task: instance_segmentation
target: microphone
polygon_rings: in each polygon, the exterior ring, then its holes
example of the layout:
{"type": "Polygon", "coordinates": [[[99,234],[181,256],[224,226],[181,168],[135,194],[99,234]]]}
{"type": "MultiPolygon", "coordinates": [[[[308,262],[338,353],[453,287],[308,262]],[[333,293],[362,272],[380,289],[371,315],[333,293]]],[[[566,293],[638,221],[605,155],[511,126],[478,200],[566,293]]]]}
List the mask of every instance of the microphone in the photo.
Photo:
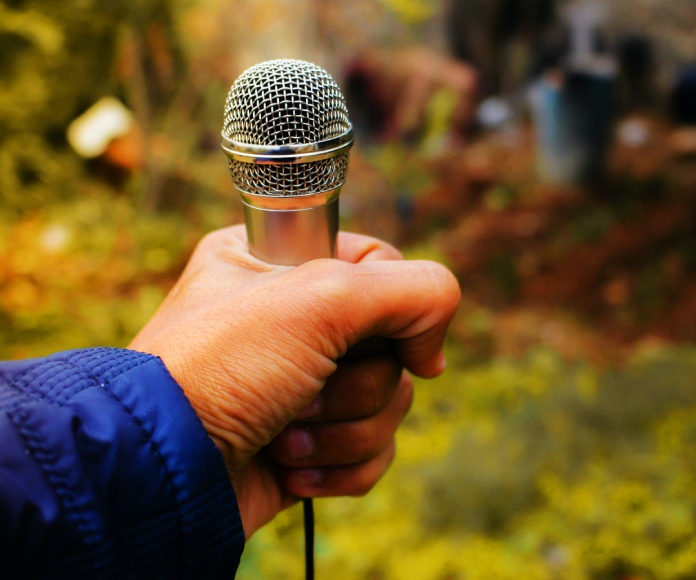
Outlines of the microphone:
{"type": "MultiPolygon", "coordinates": [[[[246,69],[233,84],[226,100],[221,145],[227,156],[232,180],[242,196],[250,253],[268,263],[295,266],[313,259],[334,257],[339,223],[338,215],[339,193],[346,179],[349,151],[353,143],[353,134],[345,100],[337,84],[327,72],[314,64],[298,60],[282,59],[265,62],[246,69]]],[[[303,501],[304,511],[306,574],[308,580],[314,579],[314,516],[312,500],[306,497],[303,501]]]]}
{"type": "Polygon", "coordinates": [[[313,259],[334,257],[338,227],[338,206],[340,190],[345,181],[348,167],[349,150],[353,143],[353,134],[344,97],[334,79],[323,69],[311,63],[297,60],[283,59],[269,61],[253,66],[242,73],[232,86],[226,100],[221,145],[228,158],[229,169],[235,186],[241,193],[244,210],[250,253],[266,262],[284,265],[297,265],[313,259]]]}

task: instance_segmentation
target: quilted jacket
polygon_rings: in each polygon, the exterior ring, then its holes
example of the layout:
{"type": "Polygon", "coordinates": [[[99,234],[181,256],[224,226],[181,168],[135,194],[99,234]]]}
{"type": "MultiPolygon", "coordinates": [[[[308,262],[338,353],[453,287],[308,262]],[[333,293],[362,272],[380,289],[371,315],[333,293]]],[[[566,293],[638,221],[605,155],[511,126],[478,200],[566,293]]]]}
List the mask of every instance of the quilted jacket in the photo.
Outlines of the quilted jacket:
{"type": "Polygon", "coordinates": [[[0,557],[3,578],[234,578],[244,544],[244,534],[233,490],[220,454],[180,388],[158,358],[130,350],[100,348],[63,352],[41,359],[0,363],[0,557]]]}

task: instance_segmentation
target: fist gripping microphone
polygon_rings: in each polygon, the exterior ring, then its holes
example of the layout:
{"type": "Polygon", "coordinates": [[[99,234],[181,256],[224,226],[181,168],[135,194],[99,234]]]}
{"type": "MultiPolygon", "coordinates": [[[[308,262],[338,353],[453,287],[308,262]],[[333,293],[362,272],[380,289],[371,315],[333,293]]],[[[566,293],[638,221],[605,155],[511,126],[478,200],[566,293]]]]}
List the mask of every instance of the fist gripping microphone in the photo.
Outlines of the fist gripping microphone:
{"type": "Polygon", "coordinates": [[[312,259],[334,257],[338,224],[338,197],[347,174],[349,150],[354,140],[344,96],[329,73],[314,64],[296,60],[272,60],[254,66],[242,73],[232,86],[227,98],[221,144],[227,156],[232,179],[242,196],[250,253],[260,259],[273,264],[298,265],[312,259]]]}

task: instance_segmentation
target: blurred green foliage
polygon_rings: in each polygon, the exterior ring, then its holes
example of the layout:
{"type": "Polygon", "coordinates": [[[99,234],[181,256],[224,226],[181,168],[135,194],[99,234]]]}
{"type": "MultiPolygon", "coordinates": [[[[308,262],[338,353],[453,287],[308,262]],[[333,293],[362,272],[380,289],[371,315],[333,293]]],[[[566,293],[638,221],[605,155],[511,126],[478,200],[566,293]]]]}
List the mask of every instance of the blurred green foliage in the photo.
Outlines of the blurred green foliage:
{"type": "MultiPolygon", "coordinates": [[[[624,371],[600,371],[587,364],[567,364],[549,349],[534,349],[522,360],[495,359],[479,366],[458,365],[458,344],[449,344],[450,369],[438,383],[417,382],[415,404],[397,439],[399,458],[385,479],[365,499],[319,499],[317,506],[319,532],[318,577],[401,579],[405,578],[506,580],[515,578],[564,579],[624,578],[685,579],[696,576],[696,496],[693,491],[696,480],[696,391],[692,382],[696,372],[696,349],[648,350],[637,354],[624,371]]],[[[298,513],[290,511],[250,541],[240,575],[244,578],[301,578],[301,524],[298,513]]]]}
{"type": "MultiPolygon", "coordinates": [[[[178,166],[159,182],[168,182],[175,196],[167,200],[173,209],[155,212],[147,191],[153,177],[147,162],[123,180],[124,170],[97,160],[81,160],[66,142],[68,124],[104,95],[117,95],[136,109],[137,120],[149,132],[164,122],[172,97],[157,84],[163,73],[153,70],[155,56],[142,50],[142,42],[155,31],[169,42],[162,50],[175,77],[187,71],[179,56],[178,30],[172,21],[174,13],[190,3],[176,0],[101,3],[89,0],[53,2],[46,0],[6,1],[0,4],[0,162],[0,356],[7,358],[42,355],[60,349],[103,344],[125,346],[154,311],[202,234],[229,221],[226,200],[216,196],[209,159],[200,159],[201,177],[189,178],[178,166]],[[127,74],[140,67],[146,74],[146,86],[136,88],[140,79],[127,74]],[[191,181],[195,181],[196,196],[188,196],[191,181]],[[116,74],[119,66],[127,72],[116,74]]],[[[190,132],[181,131],[181,146],[171,154],[196,159],[188,151],[190,132]]]]}
{"type": "Polygon", "coordinates": [[[4,322],[0,327],[0,357],[5,358],[47,354],[56,350],[92,345],[125,346],[154,311],[164,296],[164,288],[172,284],[167,272],[180,269],[192,245],[191,231],[180,216],[142,214],[126,199],[116,199],[110,190],[100,191],[93,185],[88,196],[68,201],[55,201],[15,223],[0,222],[0,316],[4,322]]]}
{"type": "Polygon", "coordinates": [[[23,1],[5,1],[0,7],[0,77],[3,89],[0,93],[0,190],[2,194],[4,214],[19,213],[35,208],[48,201],[69,196],[69,188],[80,171],[78,160],[68,149],[65,140],[65,128],[69,122],[101,96],[115,90],[112,69],[119,24],[126,18],[128,4],[120,1],[107,3],[75,1],[57,2],[27,0],[23,1]],[[90,46],[89,59],[84,56],[84,46],[90,46]]]}
{"type": "Polygon", "coordinates": [[[437,0],[378,0],[406,23],[419,23],[424,21],[436,14],[439,8],[437,0]]]}

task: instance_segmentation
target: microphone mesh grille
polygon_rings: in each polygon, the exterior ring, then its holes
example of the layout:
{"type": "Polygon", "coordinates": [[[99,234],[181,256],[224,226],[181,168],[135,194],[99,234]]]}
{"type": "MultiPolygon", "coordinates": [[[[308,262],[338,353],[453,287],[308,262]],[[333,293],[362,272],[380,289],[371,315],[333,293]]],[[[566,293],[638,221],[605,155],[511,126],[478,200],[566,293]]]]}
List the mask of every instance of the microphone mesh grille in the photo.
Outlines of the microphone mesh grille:
{"type": "Polygon", "coordinates": [[[243,192],[257,195],[278,196],[289,196],[322,193],[336,188],[344,183],[348,167],[349,153],[343,153],[325,160],[296,164],[260,164],[246,163],[228,158],[228,164],[233,181],[236,187],[243,192]]]}
{"type": "MultiPolygon", "coordinates": [[[[345,100],[338,86],[328,73],[314,64],[295,60],[273,60],[251,67],[238,78],[231,88],[226,101],[223,135],[235,141],[252,145],[274,146],[308,144],[338,137],[351,129],[345,100]]],[[[335,188],[345,181],[348,163],[348,152],[329,159],[297,164],[252,164],[229,159],[229,166],[234,183],[241,191],[261,195],[297,195],[323,192],[335,188]]]]}

